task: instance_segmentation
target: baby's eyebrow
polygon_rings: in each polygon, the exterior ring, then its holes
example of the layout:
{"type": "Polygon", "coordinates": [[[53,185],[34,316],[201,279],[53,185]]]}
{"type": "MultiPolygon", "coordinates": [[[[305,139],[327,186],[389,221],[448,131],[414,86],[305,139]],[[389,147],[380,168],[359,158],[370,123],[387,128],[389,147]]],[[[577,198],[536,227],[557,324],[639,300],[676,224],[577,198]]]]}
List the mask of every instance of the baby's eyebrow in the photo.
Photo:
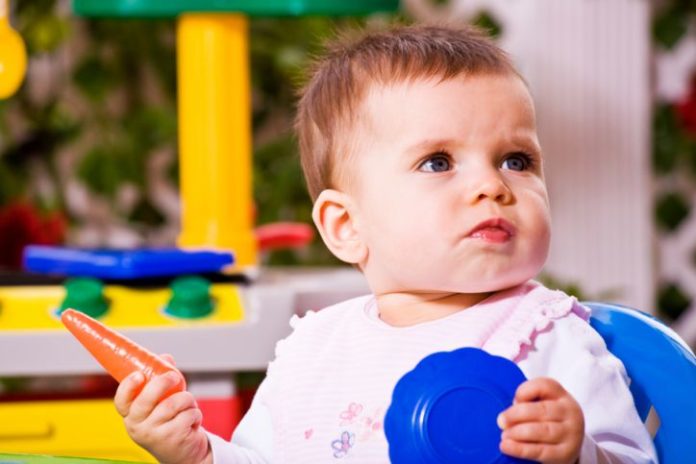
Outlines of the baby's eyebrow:
{"type": "Polygon", "coordinates": [[[406,149],[407,153],[419,155],[425,152],[441,150],[445,148],[450,147],[454,144],[454,141],[450,139],[427,139],[410,146],[406,149]]]}
{"type": "Polygon", "coordinates": [[[509,146],[516,146],[520,148],[524,148],[531,150],[540,151],[540,145],[537,132],[535,128],[519,125],[518,126],[505,129],[501,129],[499,143],[509,146]]]}
{"type": "MultiPolygon", "coordinates": [[[[424,153],[431,153],[439,150],[450,149],[458,144],[454,139],[439,138],[441,139],[427,139],[409,146],[406,150],[406,153],[413,155],[420,155],[424,153]]],[[[530,151],[534,154],[541,154],[541,147],[534,137],[522,135],[523,136],[516,136],[511,138],[507,143],[522,150],[530,151]]]]}
{"type": "Polygon", "coordinates": [[[521,136],[512,138],[511,143],[515,146],[521,149],[534,152],[530,154],[541,154],[541,148],[538,142],[532,137],[525,136],[521,136]]]}

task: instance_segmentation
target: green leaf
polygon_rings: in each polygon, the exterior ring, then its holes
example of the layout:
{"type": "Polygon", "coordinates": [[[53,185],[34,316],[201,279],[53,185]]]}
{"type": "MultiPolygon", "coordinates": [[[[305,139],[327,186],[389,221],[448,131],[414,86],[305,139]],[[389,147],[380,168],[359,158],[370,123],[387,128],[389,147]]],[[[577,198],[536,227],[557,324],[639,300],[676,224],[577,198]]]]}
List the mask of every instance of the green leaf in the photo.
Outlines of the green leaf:
{"type": "Polygon", "coordinates": [[[133,138],[133,143],[137,146],[136,150],[142,153],[148,152],[153,148],[163,145],[170,145],[175,143],[177,132],[177,117],[175,109],[171,108],[148,106],[134,106],[131,111],[129,117],[124,120],[123,124],[125,133],[129,134],[133,138]]]}
{"type": "Polygon", "coordinates": [[[472,23],[477,26],[487,31],[491,37],[496,38],[500,36],[502,32],[502,26],[498,20],[489,12],[485,10],[483,10],[473,19],[472,23]]]}
{"type": "Polygon", "coordinates": [[[683,38],[687,31],[692,18],[680,3],[674,3],[669,7],[664,9],[656,15],[653,24],[653,34],[654,40],[665,48],[670,49],[683,38]]]}
{"type": "Polygon", "coordinates": [[[100,60],[95,56],[88,56],[76,68],[73,75],[73,81],[84,94],[86,96],[95,103],[103,101],[109,91],[119,84],[113,73],[104,62],[100,60]]]}
{"type": "Polygon", "coordinates": [[[19,197],[22,191],[22,185],[28,176],[20,176],[16,171],[14,172],[7,168],[4,164],[0,162],[0,205],[8,203],[13,199],[19,197]]]}
{"type": "Polygon", "coordinates": [[[682,153],[682,157],[688,167],[693,179],[696,180],[696,139],[691,139],[685,136],[685,141],[682,153]]]}
{"type": "Polygon", "coordinates": [[[88,152],[78,167],[78,175],[86,184],[90,190],[113,200],[118,189],[124,182],[131,182],[142,187],[144,183],[144,162],[142,154],[135,152],[127,137],[119,137],[118,142],[95,146],[88,152]]]}
{"type": "Polygon", "coordinates": [[[134,222],[151,226],[161,226],[165,221],[165,216],[158,211],[147,198],[143,197],[142,196],[131,213],[128,217],[128,220],[134,222]]]}
{"type": "Polygon", "coordinates": [[[38,18],[28,27],[24,33],[26,40],[28,52],[31,54],[38,53],[49,53],[58,49],[65,41],[69,36],[71,32],[71,27],[69,21],[52,14],[48,14],[38,18]]]}
{"type": "Polygon", "coordinates": [[[664,230],[669,231],[675,231],[689,215],[691,206],[685,196],[678,192],[669,192],[662,195],[657,199],[656,206],[656,217],[658,225],[664,230]]]}
{"type": "Polygon", "coordinates": [[[109,153],[107,149],[100,147],[95,147],[87,153],[78,168],[78,175],[91,191],[113,199],[113,197],[120,183],[119,167],[113,156],[109,153]]]}
{"type": "Polygon", "coordinates": [[[661,314],[671,320],[676,320],[688,309],[691,304],[691,300],[687,294],[682,290],[678,284],[670,282],[661,286],[658,293],[658,308],[661,314]]]}
{"type": "Polygon", "coordinates": [[[680,128],[674,108],[671,104],[663,104],[658,106],[655,110],[653,118],[653,168],[656,174],[664,174],[672,172],[677,168],[682,155],[687,149],[689,143],[683,132],[680,128]]]}
{"type": "Polygon", "coordinates": [[[291,134],[286,133],[269,143],[256,149],[254,155],[254,189],[257,206],[257,223],[264,223],[282,220],[288,220],[311,221],[311,216],[302,216],[297,206],[310,201],[305,189],[302,173],[294,139],[291,134]]]}

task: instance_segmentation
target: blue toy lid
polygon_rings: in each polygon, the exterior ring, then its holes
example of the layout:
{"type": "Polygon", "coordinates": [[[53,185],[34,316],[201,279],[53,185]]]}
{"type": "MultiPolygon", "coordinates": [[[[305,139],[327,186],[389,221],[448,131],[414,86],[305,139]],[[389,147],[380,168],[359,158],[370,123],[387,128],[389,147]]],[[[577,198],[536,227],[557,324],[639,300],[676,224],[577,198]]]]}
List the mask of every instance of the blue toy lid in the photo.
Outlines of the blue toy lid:
{"type": "Polygon", "coordinates": [[[103,279],[132,279],[150,277],[170,276],[194,273],[212,273],[219,272],[225,267],[235,262],[231,252],[207,251],[191,251],[174,248],[123,250],[90,250],[45,246],[27,246],[24,252],[24,264],[26,270],[37,273],[71,276],[85,276],[103,279]]]}
{"type": "Polygon", "coordinates": [[[413,370],[407,373],[398,381],[392,396],[392,402],[386,414],[384,428],[389,444],[390,461],[395,464],[440,464],[459,463],[482,464],[516,464],[533,462],[504,455],[499,449],[501,431],[496,423],[497,415],[511,405],[517,387],[527,379],[516,364],[504,358],[491,355],[478,348],[464,348],[453,351],[435,353],[421,360],[413,370]]]}

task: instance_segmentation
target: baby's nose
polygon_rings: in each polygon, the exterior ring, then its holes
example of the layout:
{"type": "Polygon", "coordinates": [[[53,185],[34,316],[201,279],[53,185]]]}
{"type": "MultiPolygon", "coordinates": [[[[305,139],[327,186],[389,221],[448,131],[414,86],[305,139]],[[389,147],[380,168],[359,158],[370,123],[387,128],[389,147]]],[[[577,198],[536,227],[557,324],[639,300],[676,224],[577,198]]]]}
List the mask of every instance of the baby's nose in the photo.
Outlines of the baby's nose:
{"type": "Polygon", "coordinates": [[[480,177],[471,192],[470,199],[472,203],[474,203],[485,200],[490,200],[501,203],[509,203],[512,199],[512,193],[511,191],[503,179],[498,175],[490,174],[480,177]]]}

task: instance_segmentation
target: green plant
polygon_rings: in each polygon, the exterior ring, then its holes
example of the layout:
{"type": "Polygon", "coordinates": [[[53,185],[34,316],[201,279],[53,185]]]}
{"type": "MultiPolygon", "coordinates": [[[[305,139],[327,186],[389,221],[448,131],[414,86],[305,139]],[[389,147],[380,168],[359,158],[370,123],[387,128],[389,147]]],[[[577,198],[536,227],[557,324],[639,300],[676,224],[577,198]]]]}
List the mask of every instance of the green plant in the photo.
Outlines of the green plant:
{"type": "MultiPolygon", "coordinates": [[[[664,179],[664,184],[671,186],[666,190],[658,192],[655,202],[655,219],[661,233],[667,235],[677,233],[692,211],[693,186],[696,182],[696,70],[694,68],[690,92],[682,101],[659,102],[655,109],[653,121],[653,169],[656,177],[664,179]],[[681,178],[682,182],[676,182],[681,178]]],[[[668,51],[676,47],[689,33],[690,28],[696,21],[696,0],[669,0],[661,3],[653,19],[653,40],[658,50],[668,51]]],[[[671,320],[676,319],[689,308],[691,301],[687,293],[676,282],[665,282],[659,285],[657,303],[660,313],[671,320]]]]}
{"type": "MultiPolygon", "coordinates": [[[[51,82],[52,91],[39,98],[32,94],[29,82],[11,99],[0,103],[0,205],[22,198],[47,210],[65,210],[74,228],[82,227],[84,218],[70,213],[65,174],[58,167],[67,150],[78,160],[73,172],[94,197],[111,206],[112,213],[142,231],[159,227],[166,217],[146,196],[150,180],[145,174],[148,160],[155,152],[168,151],[175,155],[177,146],[175,24],[173,20],[83,19],[61,13],[56,0],[38,0],[34,2],[17,2],[14,14],[18,28],[26,41],[30,58],[50,62],[51,66],[40,79],[51,82]],[[128,208],[118,207],[119,195],[125,184],[134,188],[137,198],[128,208]],[[45,174],[43,188],[39,189],[32,179],[38,165],[45,174]]],[[[253,92],[254,167],[257,222],[288,221],[310,221],[310,206],[300,172],[292,130],[296,86],[302,71],[325,37],[342,25],[363,22],[359,20],[311,17],[296,19],[252,19],[250,30],[250,57],[253,92]]],[[[274,252],[266,259],[272,263],[336,263],[318,242],[303,252],[274,252]]],[[[176,160],[169,168],[169,180],[175,189],[178,182],[176,160]]]]}

